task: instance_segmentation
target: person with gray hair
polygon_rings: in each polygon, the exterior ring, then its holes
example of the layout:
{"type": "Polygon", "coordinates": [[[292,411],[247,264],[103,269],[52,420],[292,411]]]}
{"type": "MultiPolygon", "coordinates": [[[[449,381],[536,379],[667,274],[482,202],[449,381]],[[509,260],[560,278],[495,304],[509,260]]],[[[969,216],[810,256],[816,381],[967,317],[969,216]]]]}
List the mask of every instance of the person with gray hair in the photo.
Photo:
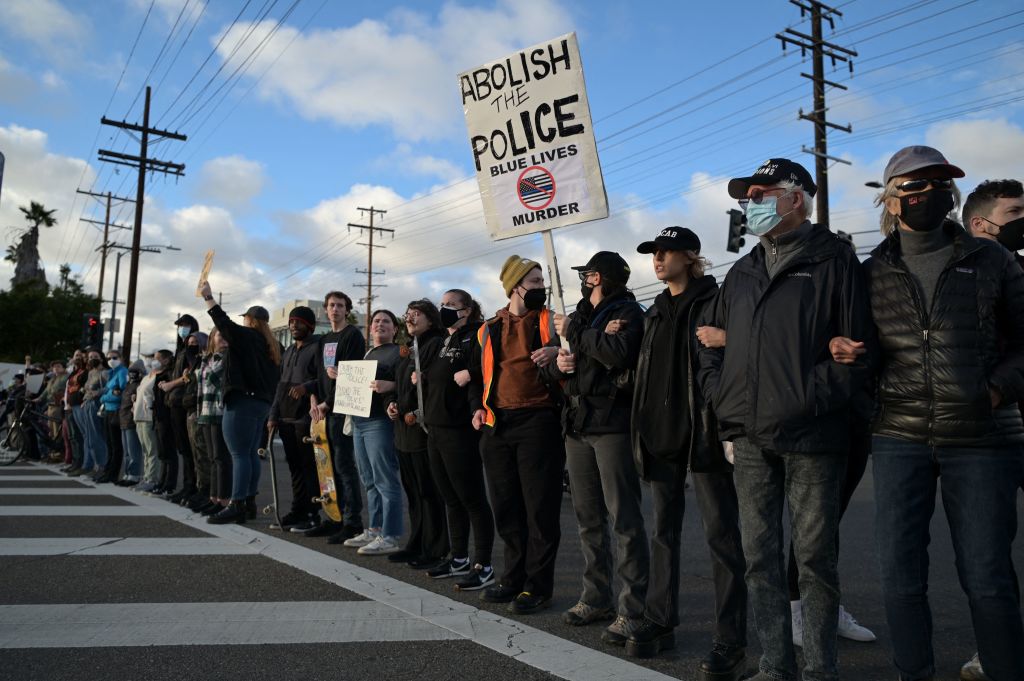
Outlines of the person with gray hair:
{"type": "Polygon", "coordinates": [[[750,176],[730,180],[727,191],[745,208],[748,231],[759,237],[760,243],[733,266],[716,296],[705,310],[701,325],[725,330],[729,340],[725,347],[700,346],[698,381],[706,402],[718,417],[720,439],[733,442],[734,468],[747,587],[763,652],[755,681],[797,678],[790,600],[784,566],[783,506],[789,505],[792,540],[798,568],[803,618],[804,679],[808,681],[838,681],[837,638],[840,593],[837,561],[841,490],[847,466],[851,421],[859,411],[856,403],[870,376],[873,347],[868,303],[861,265],[854,252],[823,225],[809,222],[815,185],[806,169],[789,159],[777,158],[766,161],[750,176]],[[852,330],[868,346],[850,365],[835,362],[829,350],[829,339],[852,330]]]}

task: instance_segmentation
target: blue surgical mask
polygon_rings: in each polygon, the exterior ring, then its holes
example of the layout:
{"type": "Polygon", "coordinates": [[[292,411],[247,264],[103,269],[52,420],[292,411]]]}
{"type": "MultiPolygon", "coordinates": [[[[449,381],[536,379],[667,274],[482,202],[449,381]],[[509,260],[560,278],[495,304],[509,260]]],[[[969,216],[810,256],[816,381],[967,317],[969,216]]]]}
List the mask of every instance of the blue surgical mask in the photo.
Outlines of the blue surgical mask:
{"type": "Polygon", "coordinates": [[[746,228],[749,233],[758,236],[765,235],[777,226],[785,216],[777,214],[777,201],[779,197],[762,197],[761,202],[757,203],[750,201],[746,204],[745,210],[746,220],[746,228]]]}
{"type": "Polygon", "coordinates": [[[178,326],[178,334],[179,338],[186,339],[191,333],[191,329],[186,326],[178,326]]]}

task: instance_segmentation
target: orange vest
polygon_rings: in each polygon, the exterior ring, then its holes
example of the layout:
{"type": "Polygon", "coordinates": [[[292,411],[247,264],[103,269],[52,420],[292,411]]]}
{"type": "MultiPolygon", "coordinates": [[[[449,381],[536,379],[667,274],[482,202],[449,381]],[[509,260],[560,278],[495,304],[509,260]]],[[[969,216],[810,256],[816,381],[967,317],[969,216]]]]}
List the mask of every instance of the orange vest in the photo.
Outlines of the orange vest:
{"type": "MultiPolygon", "coordinates": [[[[481,350],[481,366],[483,381],[483,395],[482,400],[485,413],[484,425],[494,427],[496,420],[495,414],[489,405],[489,399],[493,381],[494,367],[494,354],[489,329],[490,323],[484,323],[478,330],[477,337],[481,350]]],[[[546,308],[540,311],[539,318],[539,328],[542,345],[547,345],[555,335],[553,316],[550,310],[546,308]]]]}

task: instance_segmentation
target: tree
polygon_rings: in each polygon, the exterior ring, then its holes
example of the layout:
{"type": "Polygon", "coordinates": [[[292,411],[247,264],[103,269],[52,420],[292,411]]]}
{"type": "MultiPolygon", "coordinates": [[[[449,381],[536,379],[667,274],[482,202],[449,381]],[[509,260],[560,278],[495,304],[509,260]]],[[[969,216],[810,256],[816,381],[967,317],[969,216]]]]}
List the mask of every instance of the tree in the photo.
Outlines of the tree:
{"type": "Polygon", "coordinates": [[[98,297],[84,293],[82,284],[71,275],[70,267],[65,264],[60,267],[61,283],[53,289],[40,285],[35,280],[12,286],[9,291],[0,291],[0,353],[0,361],[21,362],[27,354],[42,360],[65,359],[80,345],[83,313],[96,311],[99,306],[98,297]]]}
{"type": "Polygon", "coordinates": [[[25,284],[33,284],[46,286],[45,272],[40,263],[38,246],[40,227],[50,228],[58,222],[53,216],[56,210],[48,210],[40,203],[31,200],[29,208],[19,207],[25,218],[30,224],[27,228],[14,230],[14,243],[8,245],[5,260],[15,264],[15,273],[11,280],[12,288],[25,284]]]}

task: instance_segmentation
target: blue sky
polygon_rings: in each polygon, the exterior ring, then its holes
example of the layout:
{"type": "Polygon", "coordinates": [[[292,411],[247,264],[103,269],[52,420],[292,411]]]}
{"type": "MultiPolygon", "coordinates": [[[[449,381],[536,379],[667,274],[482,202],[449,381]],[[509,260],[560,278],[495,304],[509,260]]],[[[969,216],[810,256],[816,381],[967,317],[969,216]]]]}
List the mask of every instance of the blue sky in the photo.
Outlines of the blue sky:
{"type": "MultiPolygon", "coordinates": [[[[543,257],[539,236],[491,243],[483,223],[456,79],[457,72],[568,31],[577,31],[611,212],[609,219],[556,231],[559,261],[570,302],[576,285],[567,268],[600,249],[618,250],[632,263],[638,298],[657,292],[649,262],[634,247],[667,225],[682,224],[697,230],[713,263],[726,264],[727,178],[749,173],[767,156],[789,156],[813,169],[813,159],[799,150],[812,144],[811,123],[797,120],[797,109],[811,110],[810,63],[791,47],[784,53],[774,35],[788,27],[810,32],[797,7],[787,1],[714,3],[596,1],[352,3],[329,0],[115,0],[99,1],[7,0],[0,4],[0,149],[8,158],[0,204],[0,226],[20,224],[17,207],[35,199],[58,211],[59,226],[43,234],[42,254],[52,280],[60,263],[68,261],[92,289],[97,285],[99,233],[77,218],[103,219],[98,203],[75,194],[75,188],[135,196],[133,172],[97,162],[97,147],[136,153],[136,142],[99,124],[100,117],[141,121],[141,88],[153,85],[153,122],[189,135],[189,142],[163,141],[152,154],[187,166],[184,179],[154,177],[148,183],[143,243],[176,245],[183,251],[144,257],[137,320],[145,349],[171,341],[175,312],[199,312],[193,286],[206,248],[218,250],[211,281],[232,309],[260,303],[273,308],[338,287],[357,297],[367,252],[344,225],[363,221],[356,207],[370,205],[388,210],[383,225],[397,231],[376,254],[374,268],[386,270],[377,304],[401,311],[408,300],[458,286],[477,294],[489,313],[504,303],[497,272],[508,254],[543,257]]],[[[825,38],[858,51],[852,78],[843,64],[827,76],[850,89],[829,91],[829,118],[854,130],[830,133],[830,152],[853,162],[830,169],[832,227],[858,233],[857,244],[866,247],[878,242],[873,194],[863,183],[877,178],[889,154],[908,143],[930,143],[967,171],[966,191],[988,177],[1024,176],[1024,39],[1024,9],[1016,2],[944,0],[836,1],[843,15],[825,38]]],[[[128,209],[114,215],[130,223],[128,209]]]]}

